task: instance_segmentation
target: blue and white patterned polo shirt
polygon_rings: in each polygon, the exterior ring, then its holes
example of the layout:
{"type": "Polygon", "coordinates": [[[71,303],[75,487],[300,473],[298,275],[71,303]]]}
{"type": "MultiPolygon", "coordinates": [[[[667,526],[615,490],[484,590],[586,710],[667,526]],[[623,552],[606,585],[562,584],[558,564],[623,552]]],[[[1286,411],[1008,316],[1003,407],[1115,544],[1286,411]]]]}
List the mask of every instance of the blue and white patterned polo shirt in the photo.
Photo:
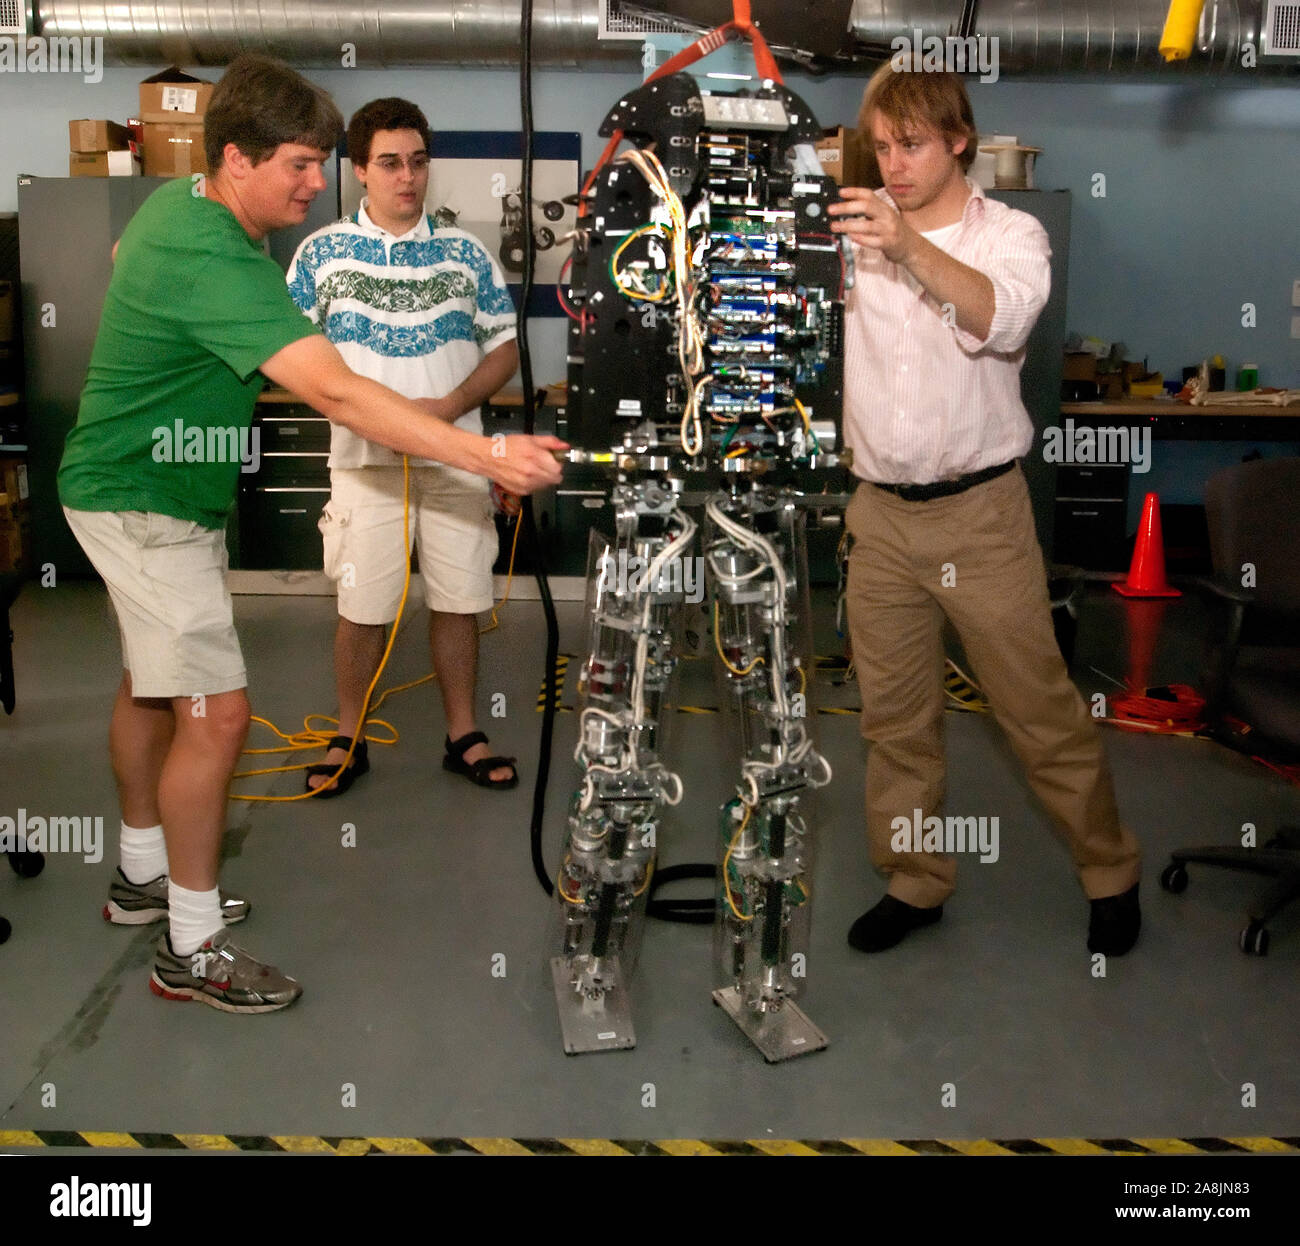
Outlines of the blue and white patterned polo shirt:
{"type": "MultiPolygon", "coordinates": [[[[356,215],[312,233],[298,248],[286,277],[293,300],[337,347],[350,368],[412,399],[444,397],[475,370],[485,355],[515,337],[515,310],[498,266],[479,240],[462,229],[436,227],[426,215],[406,234],[396,237],[369,219],[364,202],[356,215]]],[[[401,465],[401,456],[335,423],[331,435],[330,468],[401,465]]],[[[458,418],[457,426],[482,433],[481,415],[477,408],[458,418]]]]}

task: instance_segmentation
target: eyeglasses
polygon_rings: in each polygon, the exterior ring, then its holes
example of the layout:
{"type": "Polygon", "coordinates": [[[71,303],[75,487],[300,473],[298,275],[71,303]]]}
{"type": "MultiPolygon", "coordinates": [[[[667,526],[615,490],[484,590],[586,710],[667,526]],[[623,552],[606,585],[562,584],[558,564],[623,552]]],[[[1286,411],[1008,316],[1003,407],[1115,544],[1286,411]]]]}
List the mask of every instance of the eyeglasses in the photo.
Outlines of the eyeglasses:
{"type": "Polygon", "coordinates": [[[405,167],[409,168],[413,174],[418,174],[427,170],[430,163],[430,157],[424,153],[416,153],[406,159],[396,155],[385,155],[374,159],[371,163],[387,174],[397,174],[405,167]]]}

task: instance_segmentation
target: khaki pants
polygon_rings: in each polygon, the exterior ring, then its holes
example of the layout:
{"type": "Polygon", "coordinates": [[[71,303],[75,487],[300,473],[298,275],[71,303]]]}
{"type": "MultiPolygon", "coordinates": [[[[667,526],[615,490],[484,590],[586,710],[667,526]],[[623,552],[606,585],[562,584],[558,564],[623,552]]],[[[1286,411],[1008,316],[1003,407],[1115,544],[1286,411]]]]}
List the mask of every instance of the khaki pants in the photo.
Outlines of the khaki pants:
{"type": "MultiPolygon", "coordinates": [[[[955,889],[956,859],[930,852],[893,851],[893,819],[939,814],[944,797],[942,629],[945,614],[954,625],[993,712],[1025,768],[1027,778],[1068,847],[1085,893],[1090,900],[1123,893],[1139,880],[1139,850],[1135,838],[1119,821],[1112,781],[1098,731],[1066,669],[1054,636],[1045,574],[1024,477],[1019,468],[955,496],[911,503],[868,484],[858,486],[845,519],[854,540],[849,563],[847,611],[863,708],[860,731],[869,742],[866,781],[867,828],[872,864],[889,878],[888,893],[919,908],[940,905],[955,889]]],[[[996,813],[961,804],[956,813],[966,816],[996,813]]]]}

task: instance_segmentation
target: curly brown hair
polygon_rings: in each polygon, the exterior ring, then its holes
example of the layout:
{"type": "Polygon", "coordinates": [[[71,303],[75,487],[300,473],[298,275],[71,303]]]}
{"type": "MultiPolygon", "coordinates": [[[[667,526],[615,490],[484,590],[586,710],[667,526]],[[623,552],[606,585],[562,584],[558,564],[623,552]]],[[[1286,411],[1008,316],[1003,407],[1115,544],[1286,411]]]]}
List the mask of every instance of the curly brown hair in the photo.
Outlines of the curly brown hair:
{"type": "Polygon", "coordinates": [[[376,132],[408,129],[417,131],[423,140],[426,153],[431,149],[432,134],[425,115],[414,103],[398,97],[388,97],[368,102],[352,116],[347,128],[347,153],[354,167],[364,167],[369,161],[372,137],[376,132]]]}

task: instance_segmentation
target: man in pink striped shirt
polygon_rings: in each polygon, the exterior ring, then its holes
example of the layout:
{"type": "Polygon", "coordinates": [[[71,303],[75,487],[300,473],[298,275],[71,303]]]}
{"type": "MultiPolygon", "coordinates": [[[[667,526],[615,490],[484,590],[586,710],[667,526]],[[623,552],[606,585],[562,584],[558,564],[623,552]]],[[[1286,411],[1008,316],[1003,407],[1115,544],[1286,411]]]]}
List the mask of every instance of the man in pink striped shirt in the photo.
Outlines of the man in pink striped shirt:
{"type": "Polygon", "coordinates": [[[1121,822],[1100,736],[1069,676],[1054,638],[1044,568],[1019,460],[1033,445],[1034,429],[1020,396],[1019,376],[1027,340],[1051,286],[1048,238],[1035,218],[989,199],[965,174],[975,155],[976,130],[967,93],[958,76],[883,65],[864,94],[859,128],[871,136],[885,186],[879,191],[845,187],[833,227],[854,242],[858,277],[846,308],[845,435],[860,481],[845,518],[854,541],[849,562],[848,613],[869,749],[865,790],[871,862],[888,878],[887,895],[853,925],[848,942],[866,953],[893,947],[912,930],[938,921],[955,884],[956,860],[925,844],[919,827],[933,827],[944,797],[942,625],[953,622],[989,703],[1069,849],[1090,907],[1088,950],[1118,956],[1132,948],[1140,930],[1138,844],[1121,822]]]}

